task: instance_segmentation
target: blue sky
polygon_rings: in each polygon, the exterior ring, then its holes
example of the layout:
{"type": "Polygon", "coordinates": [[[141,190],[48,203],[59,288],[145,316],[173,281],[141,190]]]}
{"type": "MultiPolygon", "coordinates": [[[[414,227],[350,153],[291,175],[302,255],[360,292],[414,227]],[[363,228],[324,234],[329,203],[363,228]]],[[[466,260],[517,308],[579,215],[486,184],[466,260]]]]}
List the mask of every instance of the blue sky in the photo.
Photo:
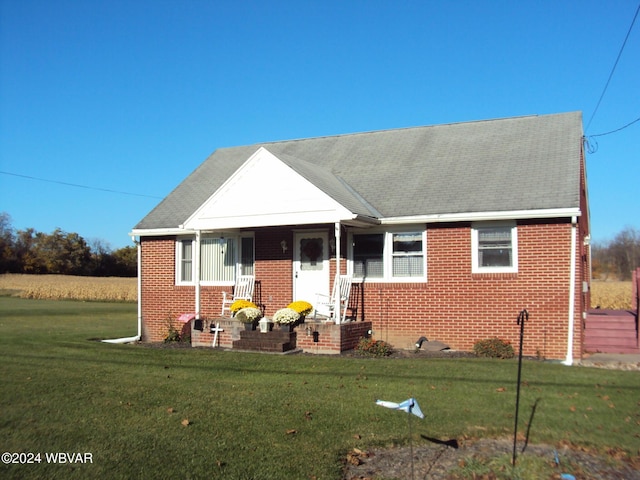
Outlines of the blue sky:
{"type": "MultiPolygon", "coordinates": [[[[581,111],[587,136],[613,131],[640,117],[640,18],[636,22],[597,111],[596,107],[637,10],[639,0],[445,1],[341,1],[67,0],[0,0],[0,172],[0,210],[10,214],[15,229],[33,228],[49,233],[56,228],[81,234],[87,240],[101,239],[115,249],[132,243],[128,235],[133,226],[216,148],[259,142],[536,114],[581,111]]],[[[637,187],[640,176],[640,126],[640,121],[614,134],[591,138],[598,151],[586,156],[593,239],[608,240],[626,226],[640,227],[637,187]]]]}

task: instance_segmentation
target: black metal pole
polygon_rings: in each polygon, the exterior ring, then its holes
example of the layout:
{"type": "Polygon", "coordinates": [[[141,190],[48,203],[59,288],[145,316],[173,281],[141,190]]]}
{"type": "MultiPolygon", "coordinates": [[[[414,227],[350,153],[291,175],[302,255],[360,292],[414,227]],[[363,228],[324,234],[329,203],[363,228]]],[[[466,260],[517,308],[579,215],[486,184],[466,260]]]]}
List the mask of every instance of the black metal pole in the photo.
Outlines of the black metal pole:
{"type": "Polygon", "coordinates": [[[412,410],[414,405],[412,399],[410,402],[408,416],[409,441],[410,446],[411,464],[411,479],[414,480],[414,461],[413,450],[412,435],[411,422],[412,410]]]}
{"type": "Polygon", "coordinates": [[[516,462],[517,431],[518,429],[518,418],[520,395],[521,375],[524,329],[524,324],[528,319],[529,315],[526,309],[524,309],[518,314],[517,324],[520,325],[519,359],[518,365],[517,389],[514,433],[513,454],[512,463],[515,468],[516,462]]]}

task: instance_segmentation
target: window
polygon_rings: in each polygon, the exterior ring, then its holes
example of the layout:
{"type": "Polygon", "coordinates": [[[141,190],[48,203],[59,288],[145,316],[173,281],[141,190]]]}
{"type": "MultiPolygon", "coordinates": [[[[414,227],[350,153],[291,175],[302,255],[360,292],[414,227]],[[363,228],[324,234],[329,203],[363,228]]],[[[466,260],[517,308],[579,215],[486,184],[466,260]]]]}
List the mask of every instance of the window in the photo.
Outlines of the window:
{"type": "Polygon", "coordinates": [[[242,275],[254,275],[254,261],[255,257],[254,250],[254,237],[241,237],[241,259],[240,266],[242,275]]]}
{"type": "Polygon", "coordinates": [[[384,248],[384,234],[364,234],[353,236],[353,276],[365,278],[382,278],[384,275],[383,256],[384,248]]]}
{"type": "MultiPolygon", "coordinates": [[[[211,284],[229,284],[234,282],[236,274],[254,274],[254,240],[252,236],[245,236],[241,237],[233,236],[231,237],[202,237],[200,241],[200,282],[211,284]]],[[[176,267],[176,279],[178,284],[191,284],[195,282],[195,271],[194,267],[196,242],[192,238],[176,241],[177,258],[176,267]]]]}
{"type": "Polygon", "coordinates": [[[179,282],[193,282],[193,240],[184,240],[178,243],[179,248],[178,255],[178,260],[180,267],[179,282]]]}
{"type": "Polygon", "coordinates": [[[424,267],[422,244],[422,233],[393,233],[392,238],[393,246],[392,253],[393,277],[423,277],[424,267]]]}
{"type": "Polygon", "coordinates": [[[496,224],[474,225],[472,229],[472,272],[493,272],[500,273],[517,272],[517,232],[515,224],[506,224],[496,224]]]}
{"type": "Polygon", "coordinates": [[[352,239],[352,260],[353,275],[358,278],[369,279],[400,280],[413,280],[417,278],[424,279],[425,275],[425,232],[383,232],[381,233],[353,234],[352,239]]]}
{"type": "Polygon", "coordinates": [[[235,278],[236,263],[235,248],[235,240],[227,238],[201,238],[200,278],[202,282],[233,282],[235,278]]]}

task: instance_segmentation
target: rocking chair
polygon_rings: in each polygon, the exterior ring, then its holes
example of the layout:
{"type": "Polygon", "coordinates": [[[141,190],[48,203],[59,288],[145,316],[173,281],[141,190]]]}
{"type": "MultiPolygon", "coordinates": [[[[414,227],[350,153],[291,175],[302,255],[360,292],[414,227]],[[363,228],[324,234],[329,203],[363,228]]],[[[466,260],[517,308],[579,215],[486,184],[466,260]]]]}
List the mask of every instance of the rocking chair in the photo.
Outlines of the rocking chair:
{"type": "Polygon", "coordinates": [[[330,296],[321,294],[317,294],[317,299],[314,314],[314,319],[318,313],[333,319],[338,323],[342,323],[345,321],[347,308],[349,307],[349,301],[353,279],[351,275],[336,275],[333,286],[332,292],[330,296]],[[336,301],[339,297],[339,310],[336,315],[335,309],[336,307],[336,301]]]}
{"type": "Polygon", "coordinates": [[[241,299],[252,301],[254,291],[255,279],[254,275],[238,275],[232,294],[222,291],[223,296],[221,312],[221,316],[225,316],[225,312],[231,317],[231,312],[230,308],[234,301],[241,299]]]}

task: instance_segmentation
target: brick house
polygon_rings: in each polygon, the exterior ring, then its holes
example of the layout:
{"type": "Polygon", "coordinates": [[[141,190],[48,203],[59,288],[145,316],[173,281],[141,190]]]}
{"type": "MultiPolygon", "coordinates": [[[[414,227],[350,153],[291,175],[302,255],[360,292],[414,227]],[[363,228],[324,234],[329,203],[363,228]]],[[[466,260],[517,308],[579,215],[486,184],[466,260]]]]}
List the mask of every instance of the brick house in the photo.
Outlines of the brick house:
{"type": "MultiPolygon", "coordinates": [[[[133,228],[131,235],[139,239],[139,328],[143,341],[161,341],[167,333],[167,323],[188,311],[207,324],[219,320],[222,290],[230,291],[237,274],[254,274],[257,281],[255,301],[270,315],[293,300],[314,301],[318,292],[328,293],[336,271],[354,275],[349,322],[337,334],[323,331],[326,337],[338,335],[339,350],[352,346],[352,340],[372,329],[374,336],[402,349],[411,349],[421,336],[444,342],[456,350],[471,350],[476,340],[499,337],[518,344],[517,313],[526,308],[529,314],[523,353],[572,363],[582,355],[583,319],[589,306],[589,218],[581,112],[571,112],[293,140],[218,149],[133,228]]],[[[225,322],[219,344],[231,345],[231,328],[225,322]]],[[[315,351],[305,335],[298,335],[298,347],[315,351]]],[[[211,341],[206,330],[197,333],[203,345],[211,341]]]]}

